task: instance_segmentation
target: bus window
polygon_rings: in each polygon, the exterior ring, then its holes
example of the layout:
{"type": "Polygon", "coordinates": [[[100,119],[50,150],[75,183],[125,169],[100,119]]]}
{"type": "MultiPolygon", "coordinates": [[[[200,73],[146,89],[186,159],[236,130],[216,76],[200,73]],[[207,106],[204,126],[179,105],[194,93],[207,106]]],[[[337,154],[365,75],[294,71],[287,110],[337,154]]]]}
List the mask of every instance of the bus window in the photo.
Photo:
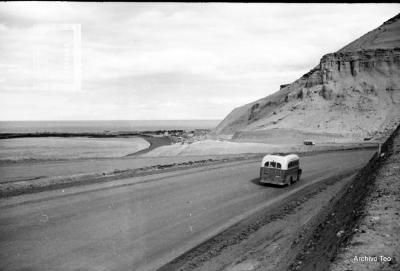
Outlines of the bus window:
{"type": "Polygon", "coordinates": [[[280,169],[281,168],[281,164],[279,163],[277,163],[277,168],[280,169]]]}
{"type": "Polygon", "coordinates": [[[270,163],[271,167],[275,167],[276,166],[276,162],[272,162],[270,163]]]}
{"type": "Polygon", "coordinates": [[[267,162],[263,165],[266,167],[270,166],[269,165],[269,162],[267,162]]]}

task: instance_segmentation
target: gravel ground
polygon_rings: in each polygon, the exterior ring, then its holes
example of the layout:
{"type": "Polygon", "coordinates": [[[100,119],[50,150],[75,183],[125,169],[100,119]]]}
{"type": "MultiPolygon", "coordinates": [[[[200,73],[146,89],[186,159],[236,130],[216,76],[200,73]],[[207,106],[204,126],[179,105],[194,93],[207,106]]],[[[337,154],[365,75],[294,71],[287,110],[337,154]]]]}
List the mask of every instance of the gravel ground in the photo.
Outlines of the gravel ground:
{"type": "Polygon", "coordinates": [[[340,252],[331,266],[330,270],[334,271],[355,270],[400,270],[400,184],[399,180],[400,174],[400,134],[393,139],[392,149],[389,156],[377,172],[375,176],[375,184],[371,194],[367,197],[361,220],[354,230],[355,233],[344,248],[340,252]]]}

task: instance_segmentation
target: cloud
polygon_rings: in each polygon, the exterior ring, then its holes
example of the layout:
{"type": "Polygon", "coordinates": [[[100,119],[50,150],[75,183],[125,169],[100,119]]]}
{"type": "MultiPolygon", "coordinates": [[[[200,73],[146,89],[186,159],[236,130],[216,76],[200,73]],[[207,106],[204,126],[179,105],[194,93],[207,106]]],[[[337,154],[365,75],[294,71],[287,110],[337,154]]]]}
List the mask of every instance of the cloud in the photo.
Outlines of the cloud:
{"type": "Polygon", "coordinates": [[[175,3],[137,3],[5,2],[0,4],[0,92],[4,106],[0,111],[0,119],[50,118],[65,119],[146,119],[222,118],[234,107],[268,95],[279,89],[280,84],[292,82],[317,64],[322,55],[339,49],[396,14],[399,4],[363,4],[359,5],[339,4],[332,5],[324,4],[253,4],[213,3],[181,4],[175,3]],[[56,25],[67,25],[81,26],[81,72],[82,86],[80,94],[73,91],[73,84],[68,84],[76,75],[72,66],[75,53],[70,34],[61,31],[38,37],[38,29],[56,25]],[[57,114],[47,114],[56,108],[57,114]],[[29,97],[29,101],[19,102],[29,97]]]}

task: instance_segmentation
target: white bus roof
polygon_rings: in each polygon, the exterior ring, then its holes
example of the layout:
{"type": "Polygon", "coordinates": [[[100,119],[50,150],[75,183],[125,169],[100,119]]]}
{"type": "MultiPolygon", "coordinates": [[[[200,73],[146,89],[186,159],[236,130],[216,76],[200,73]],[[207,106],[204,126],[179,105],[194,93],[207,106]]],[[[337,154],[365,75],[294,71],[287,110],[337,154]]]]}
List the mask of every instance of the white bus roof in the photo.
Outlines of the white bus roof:
{"type": "Polygon", "coordinates": [[[295,154],[290,154],[285,156],[273,155],[266,155],[262,160],[261,167],[263,167],[266,162],[269,161],[280,163],[282,167],[282,169],[287,169],[289,162],[299,160],[299,156],[295,154]]]}

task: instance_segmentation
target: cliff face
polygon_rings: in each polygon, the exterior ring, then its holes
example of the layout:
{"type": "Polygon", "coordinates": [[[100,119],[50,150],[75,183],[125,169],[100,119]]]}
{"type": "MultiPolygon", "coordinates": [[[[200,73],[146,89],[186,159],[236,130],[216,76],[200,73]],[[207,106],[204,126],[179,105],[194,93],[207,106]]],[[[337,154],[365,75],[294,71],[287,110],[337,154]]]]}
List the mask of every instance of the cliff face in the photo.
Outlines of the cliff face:
{"type": "Polygon", "coordinates": [[[267,97],[233,110],[218,126],[215,130],[217,134],[234,134],[234,138],[239,140],[268,142],[276,132],[271,130],[292,131],[292,135],[305,135],[298,140],[312,136],[323,138],[329,137],[358,139],[374,137],[378,138],[385,130],[390,128],[396,122],[400,112],[400,34],[400,19],[399,15],[335,53],[328,54],[322,57],[319,65],[291,84],[287,85],[282,85],[279,91],[267,97]]]}

